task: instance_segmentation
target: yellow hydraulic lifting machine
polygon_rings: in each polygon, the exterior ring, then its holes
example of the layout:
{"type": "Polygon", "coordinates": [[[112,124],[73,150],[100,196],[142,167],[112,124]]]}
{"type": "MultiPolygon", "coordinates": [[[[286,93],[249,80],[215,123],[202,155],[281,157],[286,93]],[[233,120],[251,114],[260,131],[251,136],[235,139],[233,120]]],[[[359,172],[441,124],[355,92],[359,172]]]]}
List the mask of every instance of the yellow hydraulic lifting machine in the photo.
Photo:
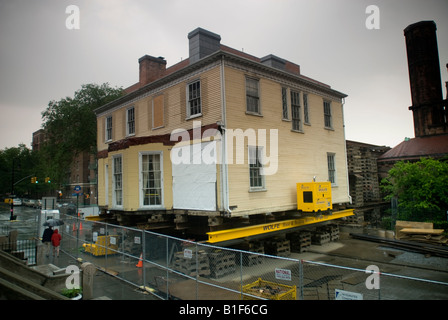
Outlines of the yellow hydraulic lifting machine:
{"type": "Polygon", "coordinates": [[[312,215],[295,219],[285,220],[239,228],[229,229],[211,232],[208,232],[208,243],[214,243],[237,239],[273,232],[285,230],[289,229],[338,219],[354,215],[354,209],[348,209],[346,210],[338,211],[334,212],[330,215],[312,215]]]}

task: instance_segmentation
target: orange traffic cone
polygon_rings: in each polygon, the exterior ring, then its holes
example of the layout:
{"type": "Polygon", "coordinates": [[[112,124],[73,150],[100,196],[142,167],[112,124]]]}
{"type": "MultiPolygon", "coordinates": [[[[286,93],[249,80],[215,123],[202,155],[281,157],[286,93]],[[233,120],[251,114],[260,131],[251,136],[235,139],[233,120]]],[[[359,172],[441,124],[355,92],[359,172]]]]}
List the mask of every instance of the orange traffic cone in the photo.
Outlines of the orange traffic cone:
{"type": "Polygon", "coordinates": [[[84,229],[82,227],[82,222],[80,222],[79,229],[80,230],[84,229]]]}
{"type": "Polygon", "coordinates": [[[138,264],[135,266],[139,268],[143,267],[142,259],[142,255],[141,253],[138,264]]]}
{"type": "Polygon", "coordinates": [[[73,223],[73,227],[72,231],[76,231],[76,225],[77,224],[73,223]]]}

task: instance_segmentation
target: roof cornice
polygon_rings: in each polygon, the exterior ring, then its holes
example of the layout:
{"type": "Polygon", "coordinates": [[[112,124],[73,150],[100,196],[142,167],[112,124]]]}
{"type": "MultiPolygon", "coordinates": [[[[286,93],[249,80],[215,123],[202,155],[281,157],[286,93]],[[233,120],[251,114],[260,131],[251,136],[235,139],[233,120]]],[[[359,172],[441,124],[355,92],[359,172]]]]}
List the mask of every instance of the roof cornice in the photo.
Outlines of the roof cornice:
{"type": "Polygon", "coordinates": [[[210,55],[201,59],[198,61],[183,68],[171,73],[148,84],[115,100],[108,103],[94,110],[95,114],[98,115],[104,113],[130,101],[134,100],[150,91],[154,90],[175,80],[222,59],[231,61],[251,68],[257,70],[257,69],[288,80],[338,98],[342,99],[348,96],[347,95],[333,89],[327,85],[321,84],[306,77],[265,65],[259,62],[240,56],[236,54],[224,51],[221,49],[210,55]]]}

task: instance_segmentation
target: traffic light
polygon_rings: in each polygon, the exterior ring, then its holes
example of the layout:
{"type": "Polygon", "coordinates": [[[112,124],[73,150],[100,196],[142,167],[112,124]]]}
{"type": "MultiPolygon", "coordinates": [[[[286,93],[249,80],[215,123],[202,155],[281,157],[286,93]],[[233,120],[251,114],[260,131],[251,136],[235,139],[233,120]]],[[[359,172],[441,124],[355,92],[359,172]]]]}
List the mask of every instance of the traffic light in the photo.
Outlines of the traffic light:
{"type": "Polygon", "coordinates": [[[45,179],[45,183],[51,183],[50,177],[46,177],[45,179]]]}
{"type": "Polygon", "coordinates": [[[38,183],[37,178],[38,177],[32,177],[31,179],[31,183],[34,183],[32,184],[37,183],[38,183]]]}

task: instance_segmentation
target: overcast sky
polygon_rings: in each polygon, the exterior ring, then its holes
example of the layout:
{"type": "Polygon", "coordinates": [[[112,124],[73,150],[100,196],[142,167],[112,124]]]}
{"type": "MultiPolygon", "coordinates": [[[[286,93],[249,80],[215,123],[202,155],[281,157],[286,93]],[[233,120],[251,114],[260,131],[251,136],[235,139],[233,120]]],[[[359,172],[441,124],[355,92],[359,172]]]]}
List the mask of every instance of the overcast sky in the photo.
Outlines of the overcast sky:
{"type": "Polygon", "coordinates": [[[446,97],[445,85],[448,75],[445,66],[448,61],[448,0],[442,0],[266,0],[229,0],[225,1],[203,0],[88,0],[84,1],[46,0],[0,0],[0,149],[17,146],[21,142],[31,147],[32,133],[42,127],[41,115],[50,101],[70,96],[84,84],[108,82],[113,87],[128,87],[138,81],[138,59],[145,54],[166,57],[168,67],[188,57],[188,33],[198,26],[221,35],[221,43],[259,57],[274,54],[300,65],[302,74],[330,85],[334,89],[347,94],[345,106],[346,139],[380,145],[395,146],[406,137],[414,137],[412,112],[407,109],[411,104],[405,42],[403,31],[409,24],[424,20],[433,20],[437,25],[437,32],[443,92],[446,97]],[[65,9],[70,5],[77,5],[80,14],[79,29],[68,29],[65,22],[70,16],[65,9]],[[379,29],[369,29],[365,25],[373,16],[365,10],[370,4],[379,8],[379,29]]]}

